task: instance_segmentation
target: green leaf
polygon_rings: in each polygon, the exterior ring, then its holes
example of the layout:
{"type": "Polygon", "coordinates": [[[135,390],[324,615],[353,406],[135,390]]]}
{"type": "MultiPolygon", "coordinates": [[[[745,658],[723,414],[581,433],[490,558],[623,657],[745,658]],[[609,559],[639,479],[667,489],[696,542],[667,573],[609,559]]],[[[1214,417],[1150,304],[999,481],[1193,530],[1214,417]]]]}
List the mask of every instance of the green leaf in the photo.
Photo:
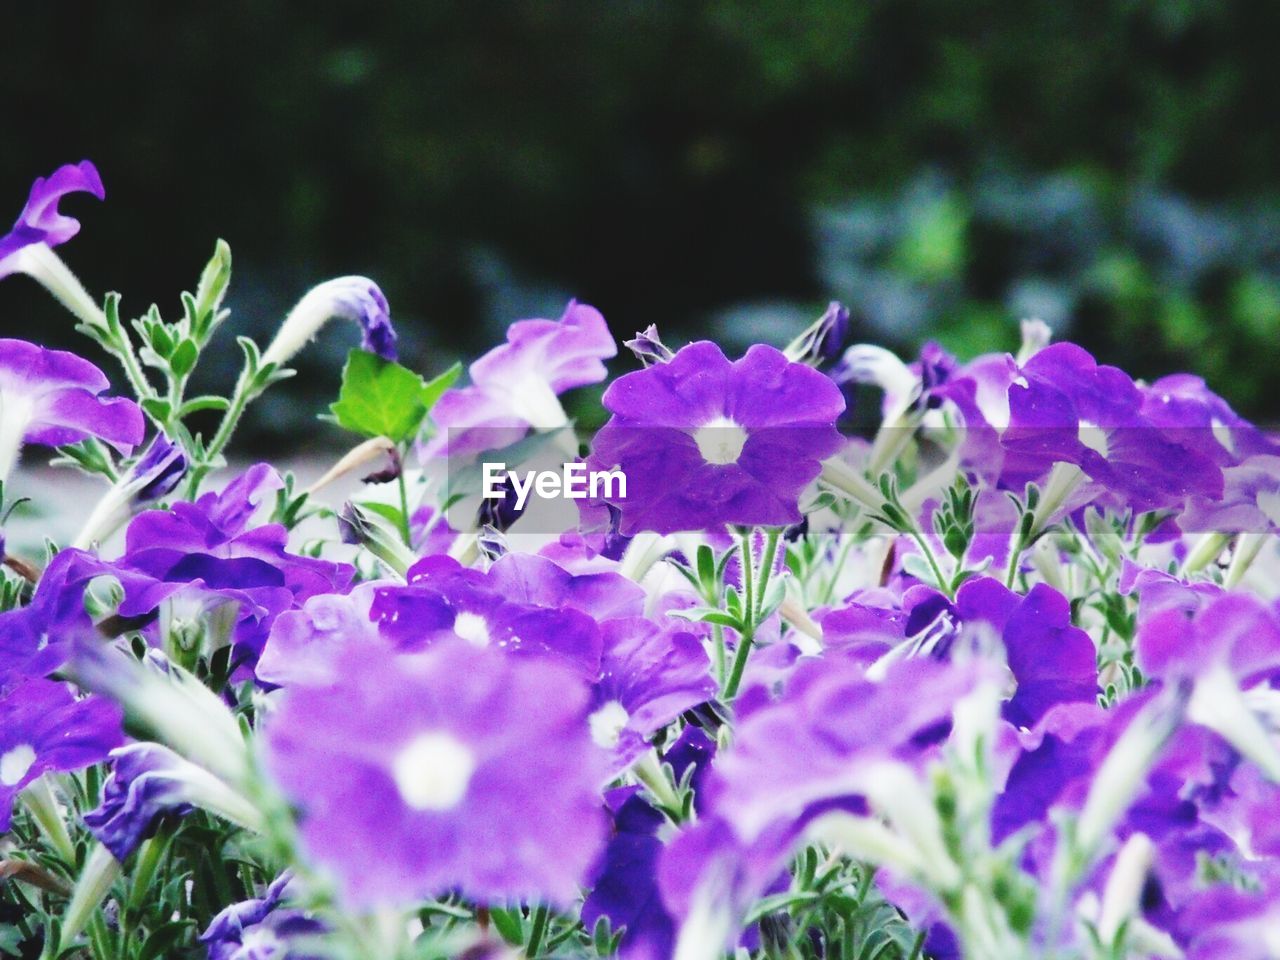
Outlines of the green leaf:
{"type": "Polygon", "coordinates": [[[171,404],[166,400],[160,398],[152,397],[141,400],[141,405],[144,411],[149,415],[158,423],[162,424],[167,422],[172,412],[171,404]]]}
{"type": "Polygon", "coordinates": [[[455,364],[439,375],[426,383],[423,393],[422,401],[426,409],[430,410],[443,393],[454,384],[461,374],[462,368],[461,363],[455,362],[455,364]]]}
{"type": "Polygon", "coordinates": [[[521,946],[524,940],[523,923],[518,911],[494,907],[490,911],[490,917],[493,925],[505,941],[513,946],[521,946]]]}
{"type": "Polygon", "coordinates": [[[227,409],[230,405],[229,399],[214,395],[201,395],[185,402],[179,410],[177,418],[182,419],[193,413],[205,410],[211,410],[222,411],[227,409]]]}
{"type": "MultiPolygon", "coordinates": [[[[398,364],[383,360],[374,354],[359,350],[349,352],[338,401],[329,407],[338,422],[345,429],[371,437],[384,436],[395,442],[402,442],[416,433],[433,399],[429,394],[436,388],[418,375],[398,364]]],[[[445,385],[435,395],[444,392],[445,385]]]]}
{"type": "Polygon", "coordinates": [[[169,358],[170,367],[175,378],[182,378],[189,374],[194,367],[198,358],[199,351],[196,343],[189,339],[183,339],[177,344],[169,358]]]}

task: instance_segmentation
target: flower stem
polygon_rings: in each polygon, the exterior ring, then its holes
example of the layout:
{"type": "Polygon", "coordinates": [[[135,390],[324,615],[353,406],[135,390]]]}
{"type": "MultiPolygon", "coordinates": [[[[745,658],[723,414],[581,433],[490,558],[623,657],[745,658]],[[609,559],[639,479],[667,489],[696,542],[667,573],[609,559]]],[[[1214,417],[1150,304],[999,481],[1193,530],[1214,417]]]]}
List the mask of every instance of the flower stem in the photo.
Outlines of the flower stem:
{"type": "Polygon", "coordinates": [[[69,867],[74,868],[76,860],[75,850],[60,812],[49,781],[49,774],[41,776],[31,783],[22,794],[23,803],[31,814],[42,834],[58,855],[69,867]]]}
{"type": "Polygon", "coordinates": [[[410,522],[407,487],[403,467],[397,473],[397,479],[401,513],[400,531],[407,547],[412,550],[413,546],[410,522]]]}

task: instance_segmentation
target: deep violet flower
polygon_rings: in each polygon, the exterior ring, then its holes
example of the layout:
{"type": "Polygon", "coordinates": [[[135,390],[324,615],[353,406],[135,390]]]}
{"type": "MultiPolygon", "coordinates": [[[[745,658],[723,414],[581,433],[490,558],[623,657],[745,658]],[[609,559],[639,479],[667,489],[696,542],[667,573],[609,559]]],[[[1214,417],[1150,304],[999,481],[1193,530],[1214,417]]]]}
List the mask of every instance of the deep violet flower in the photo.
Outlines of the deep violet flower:
{"type": "Polygon", "coordinates": [[[165,814],[181,816],[198,806],[252,829],[261,829],[261,818],[257,809],[217,777],[162,745],[144,742],[130,744],[111,751],[112,772],[103,786],[101,806],[83,815],[85,826],[122,863],[150,833],[165,814]]]}
{"type": "Polygon", "coordinates": [[[0,697],[0,833],[8,831],[14,798],[27,786],[46,772],[61,772],[77,770],[102,761],[123,739],[121,710],[117,705],[98,697],[77,699],[66,684],[35,678],[19,685],[0,697]]]}
{"type": "Polygon", "coordinates": [[[315,687],[291,686],[265,732],[267,768],[301,810],[301,836],[309,855],[332,870],[348,903],[357,907],[405,903],[454,889],[481,900],[529,896],[562,905],[572,901],[604,842],[604,824],[599,789],[605,778],[604,756],[590,741],[587,723],[589,688],[574,672],[542,658],[517,659],[454,639],[413,655],[397,654],[379,644],[354,644],[339,654],[335,683],[315,687]]]}
{"type": "Polygon", "coordinates": [[[89,160],[62,166],[47,178],[38,178],[33,184],[26,204],[10,232],[0,238],[0,278],[19,272],[34,272],[29,258],[38,255],[33,248],[52,248],[68,241],[78,233],[80,225],[77,220],[60,212],[58,208],[62,198],[73,193],[87,193],[101,200],[105,198],[105,190],[96,168],[89,160]]]}
{"type": "Polygon", "coordinates": [[[325,932],[325,926],[305,911],[288,905],[294,882],[292,873],[286,871],[268,886],[261,897],[230,905],[215,916],[200,937],[207,950],[209,960],[319,960],[320,955],[309,952],[305,945],[306,938],[319,936],[325,932]]]}
{"type": "Polygon", "coordinates": [[[143,587],[145,578],[133,578],[85,551],[69,549],[56,554],[43,573],[30,603],[23,607],[0,614],[0,693],[16,678],[45,676],[62,666],[68,658],[73,641],[91,632],[94,624],[85,607],[84,592],[96,578],[107,576],[143,587]]]}
{"type": "Polygon", "coordinates": [[[636,787],[624,787],[608,792],[606,799],[613,821],[613,833],[582,910],[582,921],[590,931],[601,917],[608,920],[612,930],[624,929],[618,955],[626,960],[669,960],[675,940],[675,923],[663,907],[657,884],[657,866],[665,846],[658,834],[666,819],[645,801],[636,787]]]}
{"type": "Polygon", "coordinates": [[[826,377],[807,366],[790,361],[777,349],[756,344],[740,359],[731,363],[715,344],[703,341],[686,346],[671,361],[620,377],[606,391],[602,402],[613,416],[595,437],[589,464],[591,469],[620,469],[627,478],[626,496],[609,500],[621,510],[621,533],[627,537],[645,529],[659,533],[718,529],[726,524],[791,525],[802,519],[797,503],[802,490],[819,475],[820,461],[834,454],[843,442],[834,425],[845,406],[840,390],[826,377]]]}
{"type": "Polygon", "coordinates": [[[534,319],[516,321],[508,328],[506,341],[470,364],[471,385],[446,391],[432,408],[431,417],[440,433],[420,451],[424,457],[444,455],[464,456],[485,450],[502,448],[523,438],[530,429],[548,430],[563,426],[569,421],[557,397],[569,389],[603,381],[607,373],[603,361],[617,355],[617,346],[602,315],[594,308],[571,299],[560,320],[534,319]]]}
{"type": "Polygon", "coordinates": [[[286,364],[333,317],[351,320],[359,324],[362,331],[362,349],[376,354],[386,360],[396,360],[396,335],[390,319],[388,301],[376,283],[362,276],[346,276],[324,282],[311,289],[290,312],[261,358],[263,363],[286,364]]]}
{"type": "Polygon", "coordinates": [[[67,351],[48,350],[23,340],[0,339],[0,480],[6,478],[15,464],[24,442],[54,447],[97,436],[126,454],[143,439],[144,417],[136,404],[124,398],[106,398],[98,396],[110,385],[105,375],[91,363],[67,351]]]}

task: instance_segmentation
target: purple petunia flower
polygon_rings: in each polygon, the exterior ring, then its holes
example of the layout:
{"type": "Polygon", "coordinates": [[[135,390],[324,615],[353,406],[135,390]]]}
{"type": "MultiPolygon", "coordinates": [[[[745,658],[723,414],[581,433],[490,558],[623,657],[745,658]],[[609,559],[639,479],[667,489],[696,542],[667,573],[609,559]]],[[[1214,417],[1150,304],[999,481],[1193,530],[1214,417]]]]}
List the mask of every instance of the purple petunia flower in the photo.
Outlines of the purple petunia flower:
{"type": "Polygon", "coordinates": [[[644,597],[642,588],[617,574],[607,572],[572,575],[547,558],[510,553],[496,561],[488,572],[465,568],[447,556],[429,557],[417,563],[408,571],[408,585],[379,588],[370,612],[383,636],[405,651],[457,636],[478,647],[493,646],[513,654],[550,657],[570,665],[588,679],[596,679],[600,669],[601,639],[597,619],[640,615],[644,597]]]}
{"type": "Polygon", "coordinates": [[[608,844],[597,876],[582,909],[582,921],[590,931],[601,917],[607,919],[614,931],[625,928],[618,955],[625,960],[669,960],[675,941],[675,925],[662,905],[656,877],[657,866],[665,846],[657,834],[667,820],[643,799],[637,787],[623,787],[609,792],[607,800],[613,819],[613,835],[608,844]]]}
{"type": "Polygon", "coordinates": [[[355,573],[350,566],[287,552],[287,530],[280,524],[257,524],[257,515],[283,483],[272,468],[262,463],[249,469],[219,493],[206,493],[193,503],[177,502],[167,511],[150,511],[137,516],[127,528],[125,555],[114,565],[146,582],[126,588],[120,614],[130,617],[147,615],[164,607],[171,622],[175,618],[194,621],[207,611],[230,603],[235,605],[233,637],[241,663],[256,661],[276,616],[311,597],[346,588],[355,573]]]}
{"type": "Polygon", "coordinates": [[[78,164],[63,165],[47,178],[38,178],[33,184],[26,204],[10,232],[0,239],[0,278],[29,269],[23,262],[33,247],[52,248],[68,241],[78,233],[80,225],[77,220],[60,212],[58,208],[62,198],[71,193],[88,193],[100,200],[105,199],[105,190],[95,165],[86,160],[78,164]]]}
{"type": "Polygon", "coordinates": [[[290,686],[265,732],[267,768],[301,810],[301,835],[310,856],[333,870],[345,899],[354,907],[407,903],[454,889],[479,900],[530,897],[561,905],[573,901],[605,838],[599,789],[605,778],[604,757],[590,741],[587,724],[589,688],[573,671],[541,658],[517,659],[455,639],[433,645],[421,654],[399,655],[379,644],[355,644],[337,657],[337,681],[327,686],[290,686]]]}
{"type": "Polygon", "coordinates": [[[506,340],[470,365],[471,386],[447,390],[432,408],[431,417],[441,433],[421,450],[422,457],[474,454],[486,449],[500,449],[523,438],[530,428],[545,430],[562,426],[569,422],[557,396],[570,389],[602,381],[608,373],[602,361],[617,355],[617,346],[602,315],[595,308],[571,300],[558,321],[543,319],[519,320],[509,327],[506,340]]]}
{"type": "Polygon", "coordinates": [[[806,365],[791,362],[777,349],[756,344],[739,360],[731,363],[714,343],[703,341],[684,347],[671,361],[620,377],[607,389],[602,402],[613,416],[595,437],[589,468],[620,470],[626,477],[626,495],[610,499],[621,511],[621,533],[627,537],[645,529],[659,533],[717,529],[727,524],[790,525],[800,521],[799,494],[820,473],[820,461],[835,453],[843,442],[834,425],[844,408],[844,397],[829,379],[806,365]]]}
{"type": "Polygon", "coordinates": [[[709,661],[700,639],[680,626],[663,629],[648,619],[635,617],[605,621],[601,626],[603,640],[602,675],[595,688],[590,723],[593,739],[602,747],[613,751],[616,770],[624,769],[647,748],[647,738],[676,719],[682,713],[715,695],[716,685],[710,674],[709,661]]]}
{"type": "Polygon", "coordinates": [[[294,882],[292,874],[288,870],[269,885],[263,896],[230,905],[215,916],[199,938],[206,946],[209,960],[318,960],[320,954],[313,954],[294,942],[316,937],[326,932],[325,925],[304,911],[287,905],[294,882]]]}
{"type": "Polygon", "coordinates": [[[216,776],[158,743],[132,743],[111,751],[112,771],[103,788],[100,807],[84,814],[83,819],[90,832],[105,846],[118,861],[123,862],[144,839],[152,834],[159,820],[167,814],[183,816],[196,806],[212,811],[244,826],[260,827],[257,810],[216,776]]]}
{"type": "Polygon", "coordinates": [[[359,583],[347,594],[319,594],[308,599],[300,609],[283,612],[274,622],[269,638],[255,669],[256,676],[262,682],[283,686],[298,683],[319,685],[338,679],[333,673],[334,653],[344,645],[354,642],[375,642],[381,635],[372,620],[370,609],[377,591],[386,585],[380,582],[359,583]]]}
{"type": "Polygon", "coordinates": [[[68,351],[48,350],[26,341],[0,338],[0,480],[4,480],[15,465],[24,442],[54,447],[97,436],[126,454],[143,439],[144,417],[135,402],[122,398],[104,398],[99,396],[110,384],[98,367],[68,351]]]}
{"type": "Polygon", "coordinates": [[[0,697],[0,834],[8,830],[14,798],[27,786],[46,772],[77,770],[102,761],[123,739],[121,709],[113,703],[97,697],[76,699],[66,684],[35,678],[19,685],[0,697]]]}
{"type": "Polygon", "coordinates": [[[1180,443],[1179,430],[1167,430],[1143,414],[1143,392],[1122,370],[1099,364],[1081,347],[1063,342],[1044,348],[1022,366],[1008,393],[1010,422],[1000,439],[1007,453],[1002,480],[1015,490],[1023,483],[1044,477],[1053,463],[1074,465],[1095,484],[1080,491],[1083,503],[1109,494],[1119,499],[1119,505],[1143,511],[1180,505],[1193,495],[1218,499],[1223,493],[1222,469],[1206,454],[1180,443]]]}
{"type": "Polygon", "coordinates": [[[0,693],[16,678],[43,677],[66,663],[73,640],[90,632],[94,625],[84,605],[84,590],[98,577],[119,575],[111,565],[84,551],[69,549],[56,554],[42,574],[31,602],[24,607],[0,613],[0,693]]]}
{"type": "Polygon", "coordinates": [[[329,319],[336,317],[357,322],[362,329],[362,348],[390,361],[396,360],[396,335],[390,318],[388,301],[376,283],[362,276],[346,276],[324,282],[311,289],[290,312],[262,357],[263,364],[285,364],[314,337],[329,319]]]}

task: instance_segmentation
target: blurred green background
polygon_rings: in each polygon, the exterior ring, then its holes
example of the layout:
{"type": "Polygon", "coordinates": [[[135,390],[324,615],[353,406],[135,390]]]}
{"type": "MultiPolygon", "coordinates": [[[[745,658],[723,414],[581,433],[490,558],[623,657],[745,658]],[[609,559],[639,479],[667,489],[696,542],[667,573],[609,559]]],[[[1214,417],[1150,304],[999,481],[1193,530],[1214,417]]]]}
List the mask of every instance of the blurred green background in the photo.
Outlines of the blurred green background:
{"type": "MultiPolygon", "coordinates": [[[[857,317],[856,337],[911,351],[930,336],[963,353],[1015,345],[1018,317],[1034,315],[1138,376],[1193,369],[1247,413],[1267,421],[1280,412],[1270,378],[1280,354],[1280,92],[1274,60],[1280,4],[1186,0],[791,2],[383,2],[379,3],[13,4],[6,9],[0,74],[7,96],[0,154],[0,215],[16,216],[32,177],[88,156],[101,167],[109,202],[72,201],[85,229],[63,252],[92,291],[120,290],[132,316],[154,301],[171,314],[220,235],[234,249],[233,328],[262,340],[309,284],[341,273],[368,273],[389,295],[407,361],[428,373],[488,347],[517,316],[556,316],[570,294],[597,305],[623,337],[655,321],[669,342],[712,334],[736,346],[759,337],[782,343],[835,297],[857,317]]],[[[303,359],[303,377],[262,402],[254,426],[258,440],[294,438],[336,388],[341,359],[355,332],[331,329],[303,359]]],[[[28,280],[0,283],[0,329],[55,345],[76,344],[69,319],[28,280]]],[[[237,353],[230,345],[205,379],[230,378],[237,353]]],[[[305,436],[338,441],[327,426],[305,436]]]]}

